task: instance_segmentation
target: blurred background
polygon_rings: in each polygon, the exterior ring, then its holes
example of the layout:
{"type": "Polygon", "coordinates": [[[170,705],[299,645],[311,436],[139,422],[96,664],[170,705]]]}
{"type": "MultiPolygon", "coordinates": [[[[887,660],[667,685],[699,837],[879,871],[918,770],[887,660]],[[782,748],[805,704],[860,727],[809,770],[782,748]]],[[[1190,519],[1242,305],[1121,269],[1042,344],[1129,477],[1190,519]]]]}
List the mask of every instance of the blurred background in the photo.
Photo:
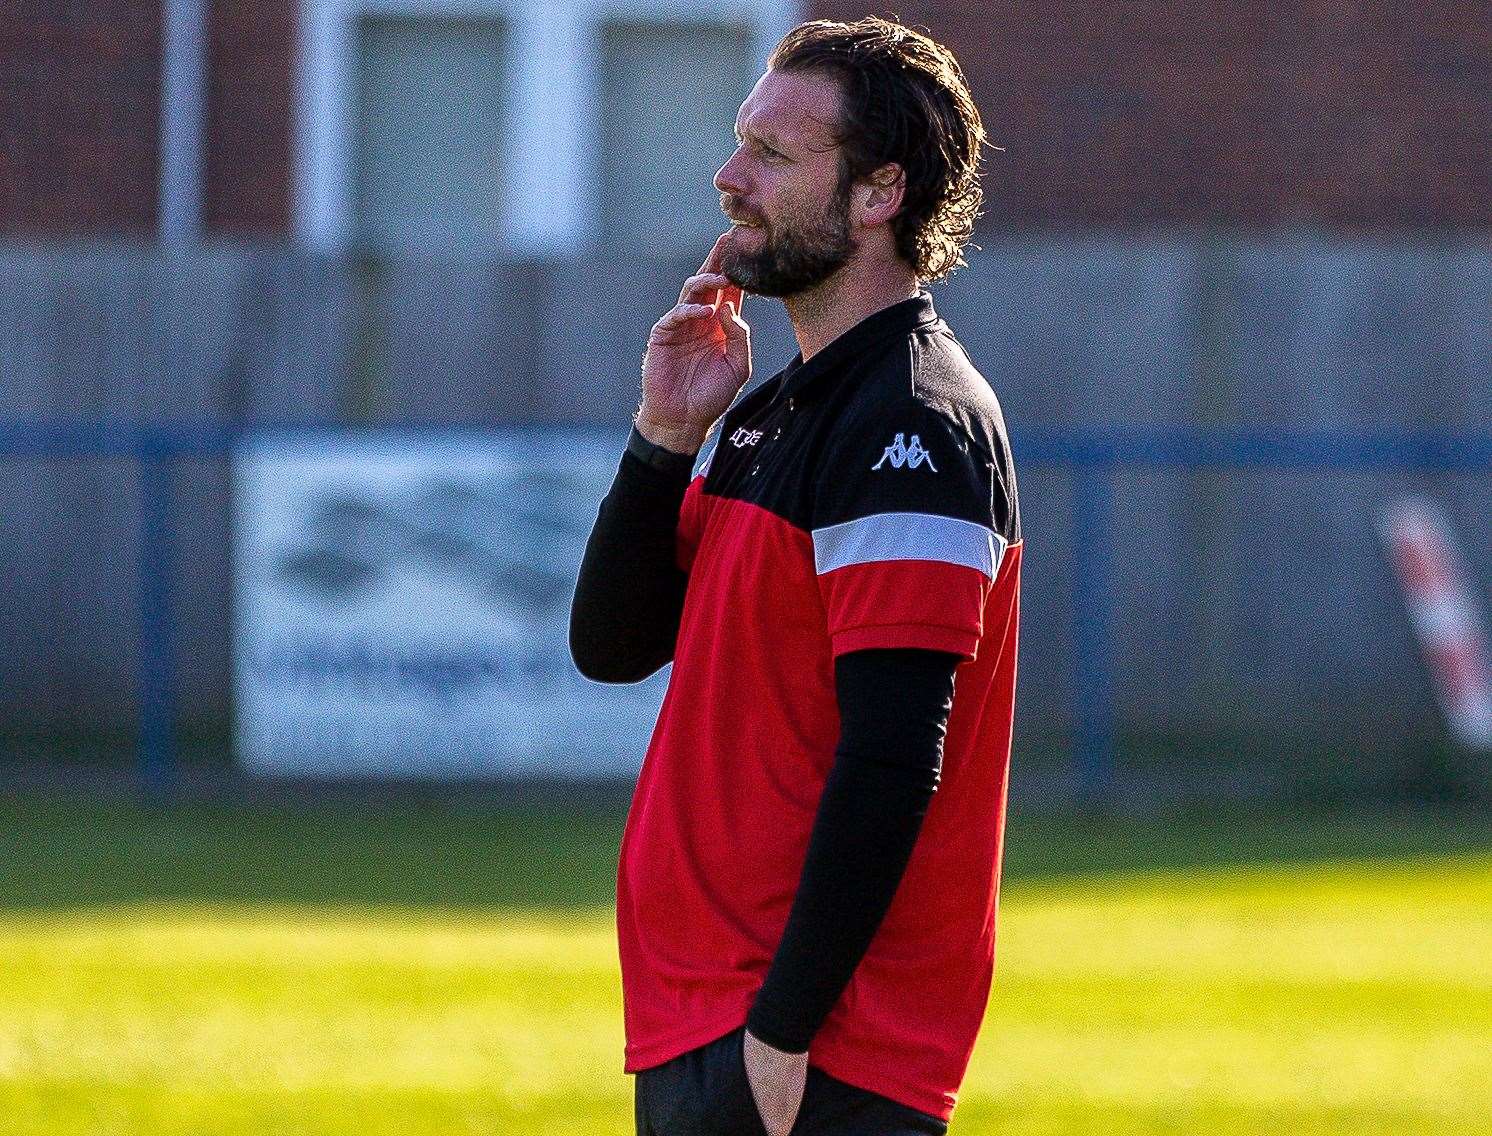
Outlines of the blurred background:
{"type": "MultiPolygon", "coordinates": [[[[934,299],[1002,399],[1020,472],[1027,559],[1000,971],[954,1132],[1483,1132],[1492,1104],[1486,945],[1492,938],[1492,699],[1485,630],[1492,564],[1492,13],[1477,3],[904,3],[892,9],[764,0],[352,0],[18,3],[0,10],[0,959],[0,1114],[14,1132],[629,1132],[610,910],[617,838],[666,674],[630,690],[587,684],[568,663],[563,627],[581,547],[635,409],[645,334],[723,227],[711,176],[730,153],[732,120],[775,40],[802,18],[895,15],[949,45],[962,60],[992,140],[977,249],[934,299]]],[[[761,379],[796,350],[779,304],[748,303],[761,379]]]]}

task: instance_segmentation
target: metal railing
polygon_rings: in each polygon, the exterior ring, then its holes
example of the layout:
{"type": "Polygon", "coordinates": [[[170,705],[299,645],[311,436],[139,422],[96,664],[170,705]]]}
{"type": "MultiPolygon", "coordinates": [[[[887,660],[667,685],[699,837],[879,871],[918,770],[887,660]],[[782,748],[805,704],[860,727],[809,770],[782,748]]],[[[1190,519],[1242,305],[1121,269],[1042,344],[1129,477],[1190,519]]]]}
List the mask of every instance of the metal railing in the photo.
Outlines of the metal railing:
{"type": "Polygon", "coordinates": [[[1101,798],[1112,792],[1115,770],[1116,727],[1113,645],[1111,635],[1114,476],[1119,469],[1170,468],[1188,471],[1257,469],[1347,472],[1492,473],[1492,437],[1427,432],[1357,433],[1294,430],[1153,428],[1101,430],[1032,430],[1013,438],[1017,467],[1046,464],[1071,467],[1073,478],[1073,601],[1075,765],[1083,795],[1101,798]]]}
{"type": "MultiPolygon", "coordinates": [[[[1074,764],[1082,793],[1101,799],[1114,788],[1116,736],[1112,618],[1112,523],[1115,474],[1121,470],[1168,467],[1187,471],[1256,469],[1481,474],[1492,472],[1492,436],[1423,432],[1352,433],[1328,431],[1116,427],[1108,429],[1029,428],[1017,431],[1012,439],[1018,467],[1053,466],[1068,468],[1073,478],[1072,629],[1074,652],[1074,764]]],[[[139,675],[137,760],[140,791],[150,798],[169,797],[176,777],[174,648],[175,537],[170,509],[178,461],[227,457],[242,431],[230,426],[197,424],[140,425],[0,420],[0,460],[133,459],[140,468],[137,662],[139,675]]],[[[344,428],[296,425],[297,432],[377,433],[344,428]]],[[[450,433],[447,427],[429,427],[430,433],[450,433]]],[[[398,428],[405,435],[419,426],[398,428]]]]}

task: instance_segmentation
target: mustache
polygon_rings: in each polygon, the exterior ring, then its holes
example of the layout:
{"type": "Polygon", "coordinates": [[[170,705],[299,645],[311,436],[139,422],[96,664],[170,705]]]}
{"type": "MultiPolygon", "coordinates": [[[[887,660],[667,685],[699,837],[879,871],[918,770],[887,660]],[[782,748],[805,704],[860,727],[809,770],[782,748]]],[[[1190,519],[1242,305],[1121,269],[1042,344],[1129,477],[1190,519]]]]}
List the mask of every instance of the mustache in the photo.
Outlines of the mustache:
{"type": "Polygon", "coordinates": [[[722,212],[733,221],[741,221],[753,224],[763,224],[763,218],[743,208],[739,198],[735,195],[722,192],[720,205],[722,212]]]}

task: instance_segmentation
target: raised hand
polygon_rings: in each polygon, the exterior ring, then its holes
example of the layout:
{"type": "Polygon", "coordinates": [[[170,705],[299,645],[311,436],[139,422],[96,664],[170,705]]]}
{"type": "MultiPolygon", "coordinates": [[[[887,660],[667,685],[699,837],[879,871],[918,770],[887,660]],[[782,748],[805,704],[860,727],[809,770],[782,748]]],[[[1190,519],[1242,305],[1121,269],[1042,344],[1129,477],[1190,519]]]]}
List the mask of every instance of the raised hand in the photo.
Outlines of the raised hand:
{"type": "Polygon", "coordinates": [[[730,234],[719,237],[697,274],[686,280],[677,305],[662,317],[652,328],[643,362],[642,405],[637,418],[637,429],[652,443],[684,454],[698,451],[711,428],[751,377],[750,328],[741,316],[743,293],[718,271],[723,246],[730,234]]]}

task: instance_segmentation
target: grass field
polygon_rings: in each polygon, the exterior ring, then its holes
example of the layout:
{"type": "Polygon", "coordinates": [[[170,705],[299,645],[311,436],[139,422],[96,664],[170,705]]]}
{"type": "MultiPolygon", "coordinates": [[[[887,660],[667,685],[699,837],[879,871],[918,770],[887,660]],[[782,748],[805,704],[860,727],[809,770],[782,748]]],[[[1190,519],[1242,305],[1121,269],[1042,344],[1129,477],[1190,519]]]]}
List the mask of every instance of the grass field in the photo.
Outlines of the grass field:
{"type": "MultiPolygon", "coordinates": [[[[420,807],[143,811],[128,805],[9,801],[0,810],[0,1131],[15,1136],[85,1134],[629,1134],[631,1082],[620,1073],[621,1015],[609,908],[620,814],[605,810],[515,814],[420,807]]],[[[952,1129],[955,1135],[1218,1133],[1485,1136],[1492,1123],[1492,824],[1473,816],[1328,819],[1262,815],[1162,821],[1012,821],[994,997],[952,1129]]]]}

